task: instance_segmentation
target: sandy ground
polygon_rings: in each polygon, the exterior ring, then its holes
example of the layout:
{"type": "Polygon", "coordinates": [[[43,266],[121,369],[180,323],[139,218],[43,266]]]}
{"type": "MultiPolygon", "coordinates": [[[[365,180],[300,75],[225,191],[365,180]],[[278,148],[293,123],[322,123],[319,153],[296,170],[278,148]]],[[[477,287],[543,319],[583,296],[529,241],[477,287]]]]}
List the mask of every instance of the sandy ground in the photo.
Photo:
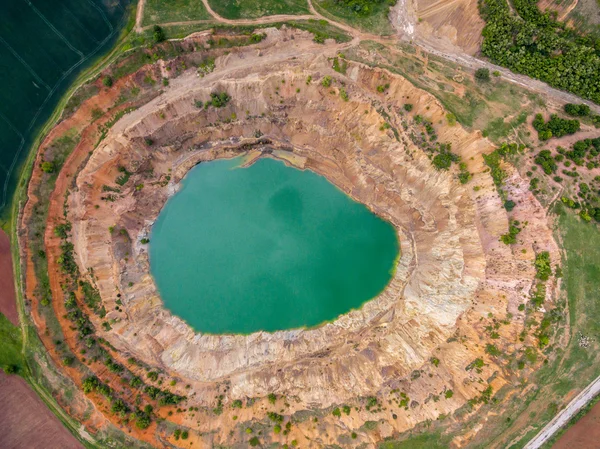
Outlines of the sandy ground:
{"type": "Polygon", "coordinates": [[[15,375],[10,376],[0,371],[0,418],[0,449],[61,449],[84,448],[76,439],[62,424],[31,389],[23,379],[15,375]]]}
{"type": "Polygon", "coordinates": [[[6,316],[14,325],[19,325],[19,321],[16,303],[12,262],[10,247],[10,242],[8,237],[4,232],[0,230],[0,312],[6,316]]]}

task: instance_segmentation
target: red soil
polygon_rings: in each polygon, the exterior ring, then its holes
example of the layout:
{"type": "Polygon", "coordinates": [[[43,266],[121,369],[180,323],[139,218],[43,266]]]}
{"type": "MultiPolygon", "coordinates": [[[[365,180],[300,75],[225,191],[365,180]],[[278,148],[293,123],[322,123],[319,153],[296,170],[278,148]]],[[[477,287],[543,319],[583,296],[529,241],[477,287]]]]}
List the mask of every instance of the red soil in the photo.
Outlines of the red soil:
{"type": "Polygon", "coordinates": [[[600,448],[600,402],[595,404],[589,412],[574,425],[567,430],[553,446],[552,449],[563,449],[584,448],[589,449],[600,448]]]}
{"type": "Polygon", "coordinates": [[[4,232],[0,230],[0,312],[6,316],[14,325],[19,326],[19,319],[16,305],[16,301],[14,279],[11,253],[10,248],[10,241],[8,237],[4,232]]]}
{"type": "Polygon", "coordinates": [[[23,379],[15,375],[7,375],[0,370],[0,417],[0,447],[4,449],[21,449],[25,448],[32,449],[59,449],[84,448],[77,440],[52,413],[23,379]]]}

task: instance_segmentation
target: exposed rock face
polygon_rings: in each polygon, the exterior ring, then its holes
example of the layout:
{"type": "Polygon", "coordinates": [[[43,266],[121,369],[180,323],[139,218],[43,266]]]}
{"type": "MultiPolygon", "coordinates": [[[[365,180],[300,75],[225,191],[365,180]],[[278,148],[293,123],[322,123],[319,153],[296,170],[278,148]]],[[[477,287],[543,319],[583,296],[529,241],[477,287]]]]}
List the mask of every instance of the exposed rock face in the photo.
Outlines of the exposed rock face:
{"type": "MultiPolygon", "coordinates": [[[[509,181],[512,197],[519,205],[514,211],[528,221],[522,235],[526,251],[499,243],[499,236],[508,230],[508,217],[480,155],[492,149],[488,141],[457,127],[437,126],[446,114],[434,98],[402,78],[351,63],[345,76],[333,72],[327,57],[307,51],[292,59],[272,59],[261,66],[228,56],[217,61],[217,70],[201,79],[193,72],[174,80],[160,97],[121,118],[79,173],[76,188],[69,197],[69,218],[73,224],[73,240],[81,272],[90,274],[115,325],[103,336],[117,348],[196,383],[199,401],[210,401],[210,384],[229,382],[229,398],[260,396],[272,392],[298,397],[302,404],[324,407],[358,396],[375,394],[402,386],[421,407],[405,414],[396,426],[400,430],[455,409],[484,389],[464,367],[482,354],[485,341],[479,320],[491,312],[503,318],[508,311],[518,316],[502,331],[516,336],[523,324],[516,307],[525,301],[535,273],[532,264],[535,250],[549,250],[555,261],[558,253],[543,211],[515,171],[509,181]],[[147,246],[140,244],[164,204],[190,168],[199,163],[244,154],[250,159],[273,156],[300,168],[314,170],[395,225],[402,246],[396,275],[383,293],[362,307],[318,328],[243,335],[205,335],[195,333],[184,321],[165,310],[149,272],[147,246]],[[453,171],[435,171],[428,156],[411,141],[409,120],[418,113],[434,123],[440,141],[452,143],[453,151],[462,156],[474,178],[468,185],[460,185],[453,171]],[[225,91],[233,98],[225,108],[197,109],[195,100],[206,102],[213,91],[225,91]],[[114,187],[121,166],[133,174],[109,203],[101,200],[109,194],[102,186],[114,187]],[[448,389],[454,389],[454,399],[436,403],[428,399],[448,389]],[[386,119],[398,129],[398,136],[380,126],[386,119]],[[331,87],[322,87],[321,80],[326,74],[335,79],[331,87]],[[122,294],[123,312],[114,311],[117,294],[122,294]],[[415,105],[409,116],[401,107],[407,102],[415,105]],[[390,83],[385,94],[377,93],[377,85],[390,83]],[[432,370],[430,358],[440,359],[439,368],[432,370]],[[349,94],[349,102],[339,97],[341,87],[349,94]]],[[[495,381],[495,390],[505,383],[500,374],[495,381]]],[[[488,375],[496,369],[491,362],[485,369],[488,375]]]]}

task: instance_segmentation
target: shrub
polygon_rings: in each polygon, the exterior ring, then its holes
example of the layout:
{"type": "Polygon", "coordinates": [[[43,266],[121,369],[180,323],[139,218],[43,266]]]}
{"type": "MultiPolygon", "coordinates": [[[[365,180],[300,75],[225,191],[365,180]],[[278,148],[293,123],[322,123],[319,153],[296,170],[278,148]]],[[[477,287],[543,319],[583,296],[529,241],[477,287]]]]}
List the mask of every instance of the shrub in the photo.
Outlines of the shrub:
{"type": "Polygon", "coordinates": [[[480,68],[475,71],[475,79],[480,82],[489,82],[490,80],[490,73],[489,69],[485,68],[480,68]]]}
{"type": "Polygon", "coordinates": [[[569,115],[579,117],[584,117],[589,115],[591,111],[589,106],[585,104],[564,104],[564,111],[569,115]]]}
{"type": "Polygon", "coordinates": [[[18,366],[14,364],[8,364],[3,367],[4,372],[7,374],[16,374],[19,370],[18,366]]]}
{"type": "Polygon", "coordinates": [[[446,399],[449,399],[453,397],[453,391],[451,390],[446,390],[445,394],[444,395],[446,399]]]}
{"type": "Polygon", "coordinates": [[[46,173],[53,173],[55,170],[55,166],[53,162],[49,161],[44,161],[43,163],[42,161],[41,167],[42,171],[46,173]]]}
{"type": "Polygon", "coordinates": [[[337,407],[332,411],[332,415],[338,417],[338,418],[341,417],[341,411],[339,407],[337,407]]]}
{"type": "Polygon", "coordinates": [[[343,101],[349,101],[349,97],[345,89],[344,88],[340,88],[340,97],[341,97],[343,101]]]}
{"type": "Polygon", "coordinates": [[[535,163],[541,166],[544,172],[549,175],[556,172],[558,167],[555,160],[552,156],[551,152],[548,150],[541,150],[538,154],[534,159],[535,163]]]}
{"type": "Polygon", "coordinates": [[[412,111],[413,107],[413,105],[411,104],[404,104],[403,109],[404,107],[404,110],[408,112],[412,111]]]}
{"type": "Polygon", "coordinates": [[[205,105],[205,107],[210,104],[211,105],[216,108],[220,108],[223,107],[230,101],[231,97],[225,92],[213,92],[210,94],[211,98],[205,105]]]}
{"type": "Polygon", "coordinates": [[[536,277],[543,281],[547,281],[552,272],[549,253],[550,252],[544,251],[536,255],[535,263],[536,273],[537,271],[536,277]]]}
{"type": "Polygon", "coordinates": [[[102,81],[102,83],[104,86],[109,88],[112,87],[113,83],[113,81],[112,77],[108,76],[105,76],[102,81]]]}
{"type": "Polygon", "coordinates": [[[510,200],[506,200],[504,203],[504,208],[509,212],[513,210],[516,204],[514,201],[510,200]]]}
{"type": "Polygon", "coordinates": [[[321,85],[326,88],[331,86],[332,80],[331,76],[328,76],[328,75],[322,78],[321,85]]]}
{"type": "Polygon", "coordinates": [[[446,170],[450,168],[453,162],[459,162],[459,157],[455,154],[449,151],[445,151],[437,154],[433,159],[433,164],[436,169],[441,170],[446,170]]]}
{"type": "Polygon", "coordinates": [[[379,93],[383,93],[391,86],[389,85],[391,84],[387,83],[383,85],[378,85],[377,88],[376,88],[379,93]]]}
{"type": "Polygon", "coordinates": [[[262,40],[266,38],[266,34],[264,33],[253,33],[250,37],[250,39],[249,39],[251,43],[258,43],[262,41],[262,40]]]}
{"type": "Polygon", "coordinates": [[[164,32],[160,26],[156,25],[154,25],[153,30],[153,38],[155,42],[155,43],[159,43],[165,41],[166,39],[164,32]]]}

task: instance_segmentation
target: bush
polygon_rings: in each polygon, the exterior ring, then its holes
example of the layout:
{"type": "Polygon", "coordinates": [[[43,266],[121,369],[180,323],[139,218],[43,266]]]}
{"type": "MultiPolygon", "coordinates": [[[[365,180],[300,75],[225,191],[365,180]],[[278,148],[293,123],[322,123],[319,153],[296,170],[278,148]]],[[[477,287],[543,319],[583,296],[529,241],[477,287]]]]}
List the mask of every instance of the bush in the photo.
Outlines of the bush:
{"type": "Polygon", "coordinates": [[[435,168],[439,170],[446,170],[450,168],[453,162],[459,162],[459,156],[449,151],[444,151],[446,152],[441,152],[434,156],[433,161],[432,161],[435,168]]]}
{"type": "Polygon", "coordinates": [[[557,114],[552,114],[549,121],[545,122],[542,114],[536,114],[532,124],[535,130],[538,131],[538,136],[539,140],[547,140],[553,137],[561,137],[568,134],[573,134],[580,130],[580,122],[574,119],[572,120],[560,118],[557,114]]]}
{"type": "Polygon", "coordinates": [[[55,166],[53,162],[48,161],[44,161],[43,163],[42,161],[41,167],[42,171],[46,173],[53,173],[55,170],[55,166]]]}
{"type": "Polygon", "coordinates": [[[537,272],[536,277],[543,281],[547,281],[552,272],[551,268],[549,252],[545,251],[536,255],[535,264],[536,270],[537,272]]]}
{"type": "Polygon", "coordinates": [[[4,372],[7,374],[14,374],[18,373],[19,369],[17,365],[13,364],[8,364],[3,367],[4,372]]]}
{"type": "Polygon", "coordinates": [[[475,71],[475,79],[480,82],[489,82],[490,80],[490,73],[489,69],[485,68],[480,68],[475,71]]]}
{"type": "Polygon", "coordinates": [[[534,159],[535,163],[541,166],[544,172],[548,175],[555,173],[558,167],[555,160],[552,156],[551,152],[548,150],[542,150],[534,159]]]}
{"type": "Polygon", "coordinates": [[[504,208],[509,212],[511,212],[514,208],[516,204],[514,201],[510,200],[506,200],[504,203],[504,208]]]}
{"type": "Polygon", "coordinates": [[[326,88],[331,86],[332,80],[331,76],[328,76],[328,75],[322,78],[321,85],[326,88]]]}
{"type": "Polygon", "coordinates": [[[211,98],[206,104],[205,107],[210,104],[211,105],[216,108],[220,108],[223,107],[230,101],[231,97],[225,92],[213,92],[210,94],[211,98]]]}
{"type": "Polygon", "coordinates": [[[349,101],[349,97],[345,89],[344,88],[340,88],[340,96],[342,99],[342,100],[346,102],[349,101]]]}
{"type": "Polygon", "coordinates": [[[569,115],[577,117],[584,117],[589,115],[591,111],[589,106],[585,104],[564,104],[564,111],[569,115]]]}
{"type": "Polygon", "coordinates": [[[155,42],[155,43],[159,43],[165,41],[166,39],[164,32],[160,26],[156,25],[154,25],[153,30],[153,38],[155,42]]]}
{"type": "Polygon", "coordinates": [[[112,87],[113,83],[113,81],[112,77],[108,76],[105,76],[102,81],[102,83],[104,86],[109,88],[112,87]]]}
{"type": "Polygon", "coordinates": [[[411,104],[404,104],[403,109],[404,107],[404,110],[408,112],[412,111],[413,107],[413,105],[411,104]]]}

